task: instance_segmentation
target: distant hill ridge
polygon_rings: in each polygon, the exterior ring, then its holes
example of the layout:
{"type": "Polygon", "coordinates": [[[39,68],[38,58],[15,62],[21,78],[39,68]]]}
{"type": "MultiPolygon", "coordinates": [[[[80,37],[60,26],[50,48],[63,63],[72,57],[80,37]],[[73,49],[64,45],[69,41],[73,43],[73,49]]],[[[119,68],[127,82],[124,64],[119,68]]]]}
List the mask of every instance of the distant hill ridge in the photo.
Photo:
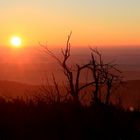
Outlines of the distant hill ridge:
{"type": "MultiPolygon", "coordinates": [[[[120,87],[116,92],[116,93],[111,95],[115,96],[113,97],[117,96],[121,96],[122,100],[122,105],[126,107],[130,107],[131,106],[140,107],[140,80],[127,80],[125,86],[120,87]]],[[[32,85],[20,82],[12,81],[8,81],[4,80],[6,81],[0,81],[0,94],[1,96],[14,97],[20,97],[26,95],[24,94],[31,96],[29,95],[33,95],[35,92],[35,91],[39,90],[39,89],[41,85],[32,85]]]]}

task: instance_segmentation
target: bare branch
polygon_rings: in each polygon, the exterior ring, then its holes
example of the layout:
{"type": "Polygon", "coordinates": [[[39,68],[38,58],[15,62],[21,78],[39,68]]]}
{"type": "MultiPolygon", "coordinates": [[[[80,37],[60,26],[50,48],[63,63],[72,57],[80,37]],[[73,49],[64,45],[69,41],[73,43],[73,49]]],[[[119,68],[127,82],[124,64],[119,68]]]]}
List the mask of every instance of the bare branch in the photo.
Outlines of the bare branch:
{"type": "Polygon", "coordinates": [[[95,82],[91,82],[89,83],[88,83],[84,85],[79,88],[79,91],[84,89],[85,88],[86,88],[94,84],[95,84],[95,82]]]}
{"type": "Polygon", "coordinates": [[[54,85],[56,90],[57,96],[57,101],[60,102],[60,93],[59,89],[58,84],[56,81],[54,74],[52,74],[54,85]]]}

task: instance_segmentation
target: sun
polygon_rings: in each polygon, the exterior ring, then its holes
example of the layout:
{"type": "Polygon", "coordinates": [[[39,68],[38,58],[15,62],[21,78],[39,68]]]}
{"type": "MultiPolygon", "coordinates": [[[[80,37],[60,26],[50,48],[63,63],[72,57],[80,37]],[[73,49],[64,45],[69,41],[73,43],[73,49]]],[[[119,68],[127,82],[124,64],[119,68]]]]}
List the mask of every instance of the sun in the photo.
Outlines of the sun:
{"type": "Polygon", "coordinates": [[[10,41],[12,46],[17,47],[21,47],[22,43],[22,39],[20,37],[16,36],[12,37],[10,41]]]}

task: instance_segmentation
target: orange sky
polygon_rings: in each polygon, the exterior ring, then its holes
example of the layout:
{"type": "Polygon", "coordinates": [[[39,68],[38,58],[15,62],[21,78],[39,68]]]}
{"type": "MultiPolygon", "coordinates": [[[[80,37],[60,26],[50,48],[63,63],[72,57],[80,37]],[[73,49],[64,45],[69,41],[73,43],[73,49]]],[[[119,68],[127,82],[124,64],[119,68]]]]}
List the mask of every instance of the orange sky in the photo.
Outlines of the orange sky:
{"type": "Polygon", "coordinates": [[[16,35],[21,37],[25,46],[37,46],[39,42],[47,42],[48,46],[60,46],[65,44],[66,37],[72,29],[73,33],[71,41],[73,45],[78,46],[86,46],[90,45],[105,46],[123,46],[140,45],[140,1],[138,0],[85,0],[48,0],[11,0],[0,0],[0,9],[1,13],[0,17],[1,21],[0,25],[0,40],[1,46],[9,46],[9,40],[12,36],[16,35]]]}

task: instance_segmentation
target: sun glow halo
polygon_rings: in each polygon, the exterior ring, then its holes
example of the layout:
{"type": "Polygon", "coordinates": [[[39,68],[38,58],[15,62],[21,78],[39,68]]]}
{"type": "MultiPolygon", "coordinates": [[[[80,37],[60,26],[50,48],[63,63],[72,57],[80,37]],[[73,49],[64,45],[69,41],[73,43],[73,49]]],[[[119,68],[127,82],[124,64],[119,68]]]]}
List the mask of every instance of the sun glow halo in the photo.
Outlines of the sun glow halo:
{"type": "Polygon", "coordinates": [[[12,46],[16,47],[20,47],[22,44],[22,39],[20,37],[14,36],[16,37],[12,37],[10,43],[11,41],[12,46]]]}

